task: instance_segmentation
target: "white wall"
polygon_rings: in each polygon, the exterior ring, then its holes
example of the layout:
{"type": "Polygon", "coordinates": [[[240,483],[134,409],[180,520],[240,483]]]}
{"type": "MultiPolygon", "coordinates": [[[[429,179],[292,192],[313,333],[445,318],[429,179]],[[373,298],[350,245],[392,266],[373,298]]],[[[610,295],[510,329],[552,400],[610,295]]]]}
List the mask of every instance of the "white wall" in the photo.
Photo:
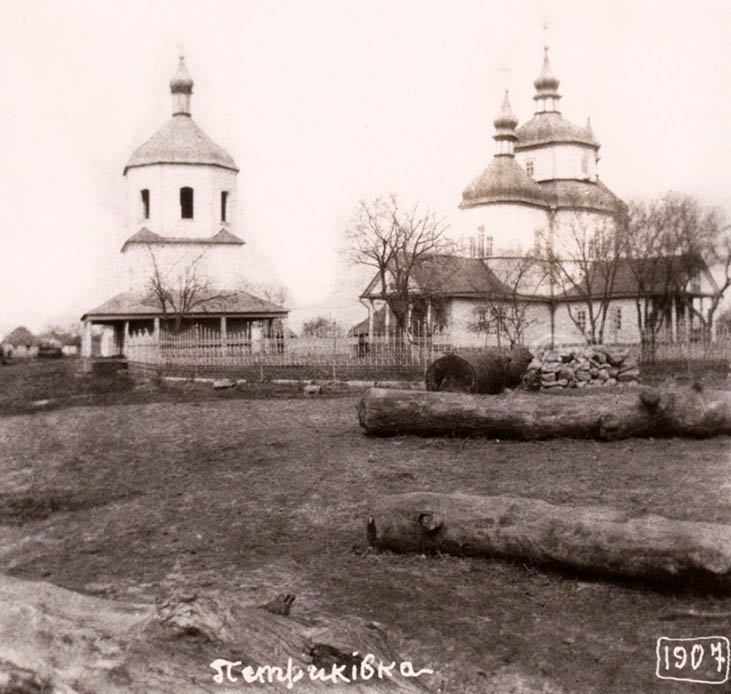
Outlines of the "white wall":
{"type": "Polygon", "coordinates": [[[120,291],[145,292],[149,287],[149,282],[154,273],[151,251],[162,274],[172,286],[176,286],[177,278],[195,263],[199,271],[199,276],[213,287],[230,291],[240,289],[246,284],[271,283],[274,278],[265,275],[261,268],[256,267],[245,245],[221,244],[203,244],[188,243],[159,245],[129,244],[120,255],[120,291]]]}
{"type": "Polygon", "coordinates": [[[525,170],[527,161],[533,161],[534,169],[533,178],[537,181],[560,179],[569,179],[588,180],[593,182],[597,181],[597,153],[594,148],[578,144],[555,144],[528,150],[516,151],[515,156],[519,165],[525,170]]]}
{"type": "Polygon", "coordinates": [[[130,168],[127,172],[127,225],[130,236],[145,227],[158,234],[171,237],[210,237],[224,227],[235,234],[236,188],[236,172],[218,167],[202,165],[162,164],[130,168]],[[180,188],[186,186],[194,189],[194,219],[182,219],[180,212],[180,188]],[[144,219],[140,192],[143,188],[150,190],[150,219],[144,219]],[[221,191],[228,191],[227,212],[227,223],[222,222],[220,212],[221,191]]]}
{"type": "MultiPolygon", "coordinates": [[[[527,205],[511,203],[495,203],[458,210],[450,232],[455,240],[466,239],[477,236],[480,225],[485,227],[485,236],[493,236],[493,255],[515,255],[533,251],[535,240],[535,232],[539,230],[546,234],[548,230],[548,213],[544,209],[527,205]]],[[[468,255],[468,244],[464,252],[468,255]]]]}

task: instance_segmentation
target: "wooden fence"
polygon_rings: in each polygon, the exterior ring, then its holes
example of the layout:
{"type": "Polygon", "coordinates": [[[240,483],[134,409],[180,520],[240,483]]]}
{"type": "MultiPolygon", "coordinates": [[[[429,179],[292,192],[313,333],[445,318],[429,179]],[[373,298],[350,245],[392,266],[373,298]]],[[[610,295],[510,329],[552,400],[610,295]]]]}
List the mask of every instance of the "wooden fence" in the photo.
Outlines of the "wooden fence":
{"type": "MultiPolygon", "coordinates": [[[[421,375],[429,363],[444,353],[478,349],[484,346],[484,338],[451,339],[447,334],[431,335],[425,332],[411,332],[404,335],[348,336],[336,331],[328,331],[306,336],[253,337],[249,332],[230,332],[223,334],[213,329],[200,328],[177,334],[162,332],[159,338],[146,332],[128,335],[124,351],[130,362],[156,366],[167,371],[247,370],[258,378],[296,376],[309,370],[324,378],[350,377],[391,370],[394,375],[421,375]]],[[[636,353],[640,360],[648,363],[667,361],[715,361],[731,359],[731,334],[720,334],[718,341],[707,343],[674,343],[658,342],[652,352],[642,352],[640,345],[623,345],[636,353]]]]}

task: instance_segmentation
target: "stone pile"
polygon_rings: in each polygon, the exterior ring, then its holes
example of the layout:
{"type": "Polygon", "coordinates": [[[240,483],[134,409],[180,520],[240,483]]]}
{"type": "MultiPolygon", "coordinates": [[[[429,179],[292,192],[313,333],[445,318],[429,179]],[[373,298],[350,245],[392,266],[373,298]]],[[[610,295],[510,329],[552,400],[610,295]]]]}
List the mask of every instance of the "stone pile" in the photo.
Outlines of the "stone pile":
{"type": "Polygon", "coordinates": [[[556,349],[537,355],[529,365],[523,379],[524,386],[533,390],[548,390],[556,388],[579,388],[614,385],[618,384],[629,385],[637,383],[640,375],[637,360],[627,350],[600,346],[591,347],[556,349]]]}

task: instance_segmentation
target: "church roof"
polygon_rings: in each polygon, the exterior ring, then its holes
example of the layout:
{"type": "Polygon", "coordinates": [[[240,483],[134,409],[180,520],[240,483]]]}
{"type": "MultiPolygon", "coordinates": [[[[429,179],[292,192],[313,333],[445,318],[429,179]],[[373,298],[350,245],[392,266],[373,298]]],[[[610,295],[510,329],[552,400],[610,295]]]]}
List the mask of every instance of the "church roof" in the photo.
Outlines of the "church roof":
{"type": "Polygon", "coordinates": [[[515,145],[516,151],[553,143],[572,143],[583,144],[598,149],[600,145],[596,140],[589,124],[584,127],[573,124],[556,111],[539,113],[522,125],[518,127],[516,131],[518,139],[515,145]]]}
{"type": "Polygon", "coordinates": [[[581,209],[611,213],[620,211],[624,204],[612,191],[599,180],[595,182],[578,180],[548,180],[538,183],[543,192],[548,204],[552,207],[557,208],[581,209]]]}
{"type": "Polygon", "coordinates": [[[461,209],[488,203],[508,202],[542,206],[547,205],[544,191],[520,166],[512,156],[495,156],[484,171],[465,188],[462,195],[461,209]]]}
{"type": "Polygon", "coordinates": [[[122,248],[123,251],[129,244],[142,244],[146,245],[163,244],[193,244],[216,245],[220,244],[235,245],[244,245],[245,243],[242,239],[225,229],[222,229],[214,235],[210,237],[173,237],[163,236],[144,227],[124,241],[122,248]]]}
{"type": "Polygon", "coordinates": [[[129,168],[159,164],[192,164],[216,166],[239,172],[234,159],[221,147],[213,141],[188,114],[178,114],[173,116],[160,130],[133,152],[124,169],[124,175],[129,168]]]}
{"type": "MultiPolygon", "coordinates": [[[[243,291],[229,292],[224,296],[196,306],[188,312],[192,316],[219,315],[223,314],[228,315],[234,314],[243,315],[267,315],[271,314],[284,315],[288,313],[287,309],[243,291]]],[[[109,300],[84,314],[80,320],[92,319],[134,317],[153,317],[162,315],[160,304],[152,293],[145,293],[124,292],[113,297],[109,300]]]]}
{"type": "MultiPolygon", "coordinates": [[[[414,293],[422,292],[426,294],[443,296],[498,295],[509,295],[511,291],[496,275],[482,259],[443,254],[435,254],[422,257],[415,264],[411,273],[411,278],[417,287],[414,293]]],[[[381,297],[380,279],[377,273],[361,297],[381,297]]]]}

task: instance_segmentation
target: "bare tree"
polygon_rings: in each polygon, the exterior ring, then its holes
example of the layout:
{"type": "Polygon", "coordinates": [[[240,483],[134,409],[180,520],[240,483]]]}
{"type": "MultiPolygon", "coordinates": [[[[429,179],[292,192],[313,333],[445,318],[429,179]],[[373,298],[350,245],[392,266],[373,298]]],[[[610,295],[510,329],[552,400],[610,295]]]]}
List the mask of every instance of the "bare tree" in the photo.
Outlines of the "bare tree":
{"type": "Polygon", "coordinates": [[[243,290],[262,298],[278,306],[284,306],[287,302],[289,298],[289,292],[287,287],[280,283],[272,281],[273,282],[254,282],[256,283],[243,282],[241,286],[243,290]]]}
{"type": "Polygon", "coordinates": [[[599,344],[603,342],[608,312],[614,293],[618,270],[625,254],[626,244],[625,210],[619,207],[615,212],[598,221],[595,214],[575,211],[567,227],[561,230],[562,240],[560,245],[547,244],[543,251],[550,267],[551,281],[561,294],[556,298],[569,299],[566,303],[569,316],[578,329],[583,333],[588,344],[599,344]]]}
{"type": "Polygon", "coordinates": [[[395,318],[397,331],[403,331],[408,328],[408,316],[414,293],[425,296],[425,288],[421,287],[419,292],[414,291],[414,269],[427,256],[446,252],[450,246],[447,237],[448,226],[431,211],[421,209],[418,205],[402,209],[395,195],[384,198],[380,197],[372,201],[360,201],[353,219],[346,232],[346,240],[351,263],[373,267],[377,272],[380,296],[387,304],[395,318]]]}
{"type": "Polygon", "coordinates": [[[540,289],[548,275],[548,269],[545,262],[530,254],[521,256],[497,259],[491,263],[486,263],[486,268],[495,280],[491,286],[475,288],[482,294],[479,304],[474,309],[475,320],[467,326],[472,331],[480,333],[495,334],[498,347],[505,341],[512,348],[523,343],[526,330],[537,321],[530,314],[531,299],[540,289]]]}
{"type": "Polygon", "coordinates": [[[714,317],[731,282],[731,235],[719,208],[705,205],[688,195],[669,193],[659,200],[630,202],[627,237],[630,264],[638,289],[636,299],[638,325],[644,349],[653,352],[659,332],[669,324],[671,313],[677,307],[682,307],[688,317],[695,316],[704,339],[709,339],[714,317]],[[708,272],[706,290],[701,292],[701,276],[708,272]],[[705,307],[693,298],[704,293],[705,307]]]}
{"type": "Polygon", "coordinates": [[[152,274],[148,281],[148,286],[160,308],[166,321],[173,321],[173,332],[179,332],[183,322],[196,308],[205,306],[210,309],[223,308],[228,300],[234,295],[230,292],[224,292],[214,289],[202,271],[201,266],[205,255],[205,251],[180,266],[180,262],[163,269],[151,246],[148,246],[152,263],[152,274]]]}

